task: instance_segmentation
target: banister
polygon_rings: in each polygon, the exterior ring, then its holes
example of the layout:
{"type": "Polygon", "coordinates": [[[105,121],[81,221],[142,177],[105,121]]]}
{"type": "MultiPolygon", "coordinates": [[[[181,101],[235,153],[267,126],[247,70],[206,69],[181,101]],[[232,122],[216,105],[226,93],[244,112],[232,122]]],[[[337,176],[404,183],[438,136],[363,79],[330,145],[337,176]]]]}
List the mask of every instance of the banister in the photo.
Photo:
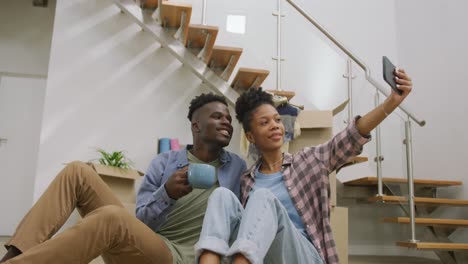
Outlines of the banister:
{"type": "MultiPolygon", "coordinates": [[[[371,74],[370,68],[360,59],[349,50],[321,25],[313,18],[302,8],[296,3],[292,0],[286,0],[290,5],[294,7],[299,13],[311,23],[323,34],[339,48],[343,52],[359,66],[365,73],[366,80],[372,85],[380,92],[386,96],[389,96],[389,89],[383,86],[372,77],[371,74]]],[[[401,105],[397,107],[405,113],[421,127],[425,125],[426,121],[418,118],[410,111],[409,111],[405,105],[401,105]]]]}

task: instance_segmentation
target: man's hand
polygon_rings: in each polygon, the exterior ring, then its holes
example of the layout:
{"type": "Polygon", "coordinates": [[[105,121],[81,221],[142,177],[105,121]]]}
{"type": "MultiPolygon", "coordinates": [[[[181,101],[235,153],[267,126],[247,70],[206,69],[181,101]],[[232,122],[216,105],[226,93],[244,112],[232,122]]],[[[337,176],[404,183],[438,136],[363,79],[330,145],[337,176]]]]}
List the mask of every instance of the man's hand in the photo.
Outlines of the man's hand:
{"type": "Polygon", "coordinates": [[[188,166],[185,167],[177,171],[172,175],[170,176],[168,180],[165,184],[165,188],[167,193],[169,197],[176,200],[186,195],[192,191],[192,187],[188,184],[188,175],[187,177],[188,166]]]}

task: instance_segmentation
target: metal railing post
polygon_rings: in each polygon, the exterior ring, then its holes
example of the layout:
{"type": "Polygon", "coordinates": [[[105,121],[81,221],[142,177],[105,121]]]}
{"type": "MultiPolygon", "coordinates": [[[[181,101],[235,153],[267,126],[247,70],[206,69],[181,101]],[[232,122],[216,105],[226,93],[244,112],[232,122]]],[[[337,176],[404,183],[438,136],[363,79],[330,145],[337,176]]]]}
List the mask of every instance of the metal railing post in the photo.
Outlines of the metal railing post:
{"type": "Polygon", "coordinates": [[[202,25],[206,25],[206,14],[207,4],[207,0],[202,0],[202,8],[201,19],[201,23],[202,25]]]}
{"type": "MultiPolygon", "coordinates": [[[[382,169],[382,165],[383,157],[381,153],[381,140],[380,125],[379,125],[375,128],[376,138],[376,155],[375,159],[376,165],[378,184],[378,191],[377,196],[383,196],[383,184],[382,169]]],[[[375,107],[378,107],[380,104],[379,92],[377,91],[375,95],[375,107]]]]}
{"type": "Polygon", "coordinates": [[[404,142],[406,146],[406,153],[407,169],[408,185],[408,189],[409,197],[408,197],[410,209],[410,215],[411,237],[410,242],[417,242],[416,238],[415,229],[415,213],[414,194],[413,171],[412,143],[412,139],[411,122],[409,116],[408,119],[405,123],[405,140],[404,142]]]}
{"type": "Polygon", "coordinates": [[[276,90],[282,90],[281,79],[282,71],[281,64],[283,59],[282,58],[281,33],[282,35],[282,17],[285,15],[282,15],[281,10],[281,1],[283,0],[277,0],[277,8],[276,12],[273,12],[273,16],[277,16],[277,52],[276,57],[273,57],[273,60],[276,60],[276,90]]]}
{"type": "Polygon", "coordinates": [[[350,123],[353,118],[353,97],[352,93],[353,87],[353,79],[356,77],[353,75],[352,64],[352,60],[348,58],[347,63],[347,73],[342,76],[347,79],[348,96],[349,102],[347,107],[348,109],[348,123],[350,123]]]}

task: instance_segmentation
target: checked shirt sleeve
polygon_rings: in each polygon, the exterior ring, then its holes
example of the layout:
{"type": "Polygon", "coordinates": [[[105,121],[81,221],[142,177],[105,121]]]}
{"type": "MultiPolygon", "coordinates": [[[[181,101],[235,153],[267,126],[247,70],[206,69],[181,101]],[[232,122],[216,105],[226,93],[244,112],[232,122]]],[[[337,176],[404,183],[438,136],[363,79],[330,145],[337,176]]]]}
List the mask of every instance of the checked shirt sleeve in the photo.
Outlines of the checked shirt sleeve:
{"type": "Polygon", "coordinates": [[[356,126],[356,122],[361,116],[357,116],[346,128],[337,134],[329,141],[314,147],[308,147],[303,150],[305,155],[311,162],[313,161],[319,160],[321,165],[329,173],[330,173],[341,166],[354,156],[359,155],[362,151],[363,145],[371,140],[371,135],[362,136],[358,131],[356,126]]]}

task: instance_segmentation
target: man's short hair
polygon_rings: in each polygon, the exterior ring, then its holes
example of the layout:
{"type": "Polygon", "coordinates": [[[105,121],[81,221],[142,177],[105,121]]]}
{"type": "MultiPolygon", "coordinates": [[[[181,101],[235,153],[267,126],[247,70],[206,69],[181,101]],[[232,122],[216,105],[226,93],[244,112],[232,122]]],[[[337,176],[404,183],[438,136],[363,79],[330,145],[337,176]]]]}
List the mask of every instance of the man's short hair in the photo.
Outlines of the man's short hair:
{"type": "Polygon", "coordinates": [[[227,106],[229,106],[228,105],[224,96],[217,95],[213,93],[203,93],[200,95],[195,97],[190,103],[189,109],[188,116],[189,121],[192,121],[192,118],[195,111],[205,105],[212,102],[219,102],[227,106]]]}

